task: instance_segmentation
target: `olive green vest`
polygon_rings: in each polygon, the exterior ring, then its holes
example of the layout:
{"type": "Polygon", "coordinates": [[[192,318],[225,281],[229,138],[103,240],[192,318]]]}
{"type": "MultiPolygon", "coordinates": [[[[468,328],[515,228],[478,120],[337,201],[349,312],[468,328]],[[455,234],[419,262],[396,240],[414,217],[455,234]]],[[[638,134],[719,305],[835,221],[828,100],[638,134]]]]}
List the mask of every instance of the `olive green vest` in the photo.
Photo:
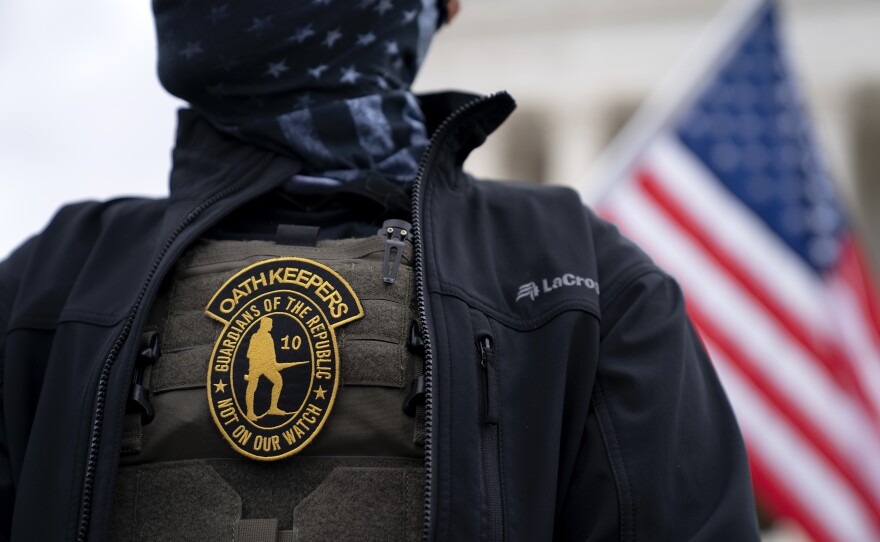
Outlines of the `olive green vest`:
{"type": "Polygon", "coordinates": [[[231,540],[238,541],[415,540],[421,536],[423,491],[423,409],[402,409],[412,381],[421,375],[421,357],[414,345],[415,295],[411,245],[407,241],[398,267],[391,261],[394,282],[383,280],[386,237],[379,235],[369,238],[319,242],[317,247],[281,245],[265,241],[199,241],[183,256],[165,283],[151,312],[145,336],[158,336],[158,356],[140,363],[134,379],[149,391],[148,401],[155,417],[128,414],[110,532],[111,540],[231,540]],[[342,312],[341,320],[358,313],[357,303],[345,297],[345,282],[359,301],[363,316],[334,328],[339,356],[338,383],[334,396],[330,371],[322,374],[317,358],[328,343],[325,325],[334,325],[329,312],[342,312]],[[244,429],[248,415],[266,427],[260,454],[290,454],[272,461],[261,461],[241,453],[258,438],[244,429]],[[290,416],[297,407],[298,424],[281,427],[290,417],[271,415],[275,404],[278,411],[290,416]],[[300,298],[315,311],[292,316],[300,298]],[[274,288],[295,290],[304,294],[271,295],[274,288]],[[289,398],[297,389],[304,402],[291,406],[289,398]],[[279,259],[274,269],[262,262],[279,259]],[[210,302],[215,317],[205,314],[210,302]],[[323,320],[314,316],[324,310],[323,320]]]}

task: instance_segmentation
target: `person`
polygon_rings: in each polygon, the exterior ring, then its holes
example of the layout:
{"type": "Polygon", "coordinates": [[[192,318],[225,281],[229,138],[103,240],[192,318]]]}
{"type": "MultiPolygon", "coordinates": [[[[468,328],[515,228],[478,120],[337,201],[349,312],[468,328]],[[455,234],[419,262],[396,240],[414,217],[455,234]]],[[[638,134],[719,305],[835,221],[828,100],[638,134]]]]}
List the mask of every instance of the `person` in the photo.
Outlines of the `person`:
{"type": "Polygon", "coordinates": [[[45,229],[0,263],[0,534],[14,540],[241,540],[758,540],[755,511],[743,441],[722,387],[689,320],[677,283],[566,188],[474,179],[462,170],[463,161],[514,110],[507,92],[478,97],[452,91],[415,97],[409,88],[436,29],[457,10],[457,4],[425,0],[364,0],[344,7],[330,0],[295,3],[154,0],[161,83],[190,105],[181,111],[167,200],[123,199],[67,205],[45,229]],[[273,361],[309,359],[308,365],[279,372],[282,383],[254,388],[254,343],[271,345],[273,361]],[[286,408],[256,422],[247,415],[279,404],[286,408]]]}
{"type": "Polygon", "coordinates": [[[274,340],[271,334],[273,324],[271,316],[265,316],[260,319],[260,327],[250,338],[247,353],[249,371],[245,378],[248,383],[245,394],[246,400],[246,417],[255,422],[261,417],[267,415],[284,415],[288,413],[279,408],[278,403],[283,387],[284,382],[279,371],[287,368],[310,363],[309,361],[301,361],[280,363],[277,361],[274,340]],[[257,416],[254,406],[255,395],[261,377],[266,377],[272,384],[271,399],[269,409],[262,415],[257,416]]]}

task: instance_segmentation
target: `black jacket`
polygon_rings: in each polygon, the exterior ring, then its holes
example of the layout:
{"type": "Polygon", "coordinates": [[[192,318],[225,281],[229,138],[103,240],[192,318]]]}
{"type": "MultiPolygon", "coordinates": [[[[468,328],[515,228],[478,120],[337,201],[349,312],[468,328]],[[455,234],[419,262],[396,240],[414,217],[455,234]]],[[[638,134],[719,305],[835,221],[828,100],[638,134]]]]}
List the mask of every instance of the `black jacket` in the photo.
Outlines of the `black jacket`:
{"type": "MultiPolygon", "coordinates": [[[[476,182],[461,170],[462,161],[513,111],[513,100],[505,93],[480,99],[454,94],[427,96],[423,104],[429,117],[442,118],[413,190],[419,309],[426,347],[426,536],[432,540],[757,540],[755,513],[743,440],[719,381],[687,317],[679,286],[612,226],[594,216],[570,189],[523,184],[476,182]]],[[[15,540],[99,540],[105,536],[138,335],[163,278],[191,241],[235,209],[278,186],[299,169],[293,160],[248,146],[215,132],[193,113],[182,112],[169,199],[123,199],[75,204],[62,208],[46,229],[0,263],[0,533],[15,540]]]]}

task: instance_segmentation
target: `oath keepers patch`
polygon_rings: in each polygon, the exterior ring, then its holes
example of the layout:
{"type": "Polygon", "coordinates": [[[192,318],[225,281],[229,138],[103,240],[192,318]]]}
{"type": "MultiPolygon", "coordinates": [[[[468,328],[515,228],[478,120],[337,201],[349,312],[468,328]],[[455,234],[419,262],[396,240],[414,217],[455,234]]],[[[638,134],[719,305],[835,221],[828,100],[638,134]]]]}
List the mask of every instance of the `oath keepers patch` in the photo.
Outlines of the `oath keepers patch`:
{"type": "Polygon", "coordinates": [[[242,455],[259,460],[275,460],[295,454],[307,446],[322,428],[333,406],[339,384],[339,354],[335,328],[363,317],[362,304],[349,284],[333,269],[309,259],[286,257],[263,261],[245,268],[234,275],[216,292],[206,308],[206,314],[225,325],[214,347],[207,374],[207,395],[212,417],[225,439],[242,455]]]}

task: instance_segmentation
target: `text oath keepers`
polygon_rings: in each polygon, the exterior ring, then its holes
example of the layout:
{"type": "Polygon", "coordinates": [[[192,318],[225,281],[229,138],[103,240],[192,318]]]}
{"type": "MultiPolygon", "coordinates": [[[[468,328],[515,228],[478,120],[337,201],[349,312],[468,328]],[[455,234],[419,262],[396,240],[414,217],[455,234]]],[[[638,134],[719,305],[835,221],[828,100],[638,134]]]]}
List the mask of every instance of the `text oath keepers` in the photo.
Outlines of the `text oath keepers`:
{"type": "Polygon", "coordinates": [[[278,267],[280,268],[258,273],[247,277],[232,289],[216,306],[223,315],[231,315],[236,309],[241,299],[258,292],[263,288],[284,284],[294,285],[313,292],[318,299],[327,304],[327,311],[332,318],[338,318],[349,313],[349,308],[342,295],[330,281],[311,271],[295,267],[278,267]]]}

